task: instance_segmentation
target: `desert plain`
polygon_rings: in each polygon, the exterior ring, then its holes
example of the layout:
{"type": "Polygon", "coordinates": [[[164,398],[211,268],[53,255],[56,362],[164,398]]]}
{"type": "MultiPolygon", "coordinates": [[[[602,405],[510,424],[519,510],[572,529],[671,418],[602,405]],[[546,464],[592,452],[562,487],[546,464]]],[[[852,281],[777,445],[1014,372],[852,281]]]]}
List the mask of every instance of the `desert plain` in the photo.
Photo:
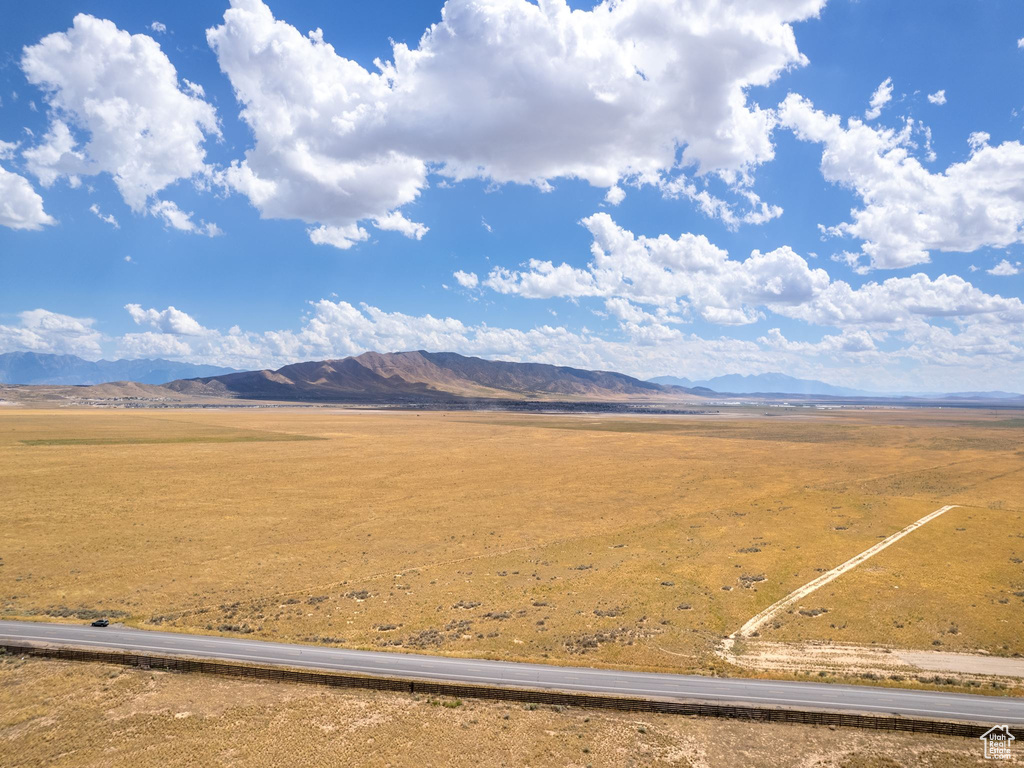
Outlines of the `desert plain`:
{"type": "Polygon", "coordinates": [[[836,646],[980,654],[1012,661],[1024,652],[1024,423],[1016,411],[968,409],[816,409],[773,407],[681,416],[517,414],[497,412],[427,412],[292,408],[161,410],[67,409],[0,409],[0,613],[6,618],[81,622],[101,615],[130,626],[382,650],[691,673],[822,675],[813,665],[768,672],[741,668],[721,652],[722,639],[776,600],[943,505],[957,506],[781,614],[734,650],[741,656],[751,644],[836,646]]]}

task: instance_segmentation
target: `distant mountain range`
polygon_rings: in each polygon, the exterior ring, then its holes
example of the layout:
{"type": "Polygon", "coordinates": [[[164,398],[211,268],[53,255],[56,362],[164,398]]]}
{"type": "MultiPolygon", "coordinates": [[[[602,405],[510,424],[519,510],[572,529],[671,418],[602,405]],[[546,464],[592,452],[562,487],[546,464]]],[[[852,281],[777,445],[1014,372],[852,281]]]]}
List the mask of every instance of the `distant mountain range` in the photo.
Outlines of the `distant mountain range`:
{"type": "Polygon", "coordinates": [[[853,397],[871,397],[873,393],[854,389],[835,386],[820,381],[795,378],[781,373],[766,373],[753,375],[729,374],[706,380],[694,381],[684,378],[669,376],[661,376],[648,380],[654,383],[691,388],[702,387],[721,393],[749,394],[760,393],[823,395],[853,397]]]}
{"type": "Polygon", "coordinates": [[[1024,395],[1017,393],[1013,393],[995,390],[997,391],[977,391],[957,392],[938,395],[925,393],[916,395],[925,398],[939,398],[955,400],[963,399],[966,400],[975,400],[979,399],[988,400],[1013,400],[1024,399],[1024,395]]]}
{"type": "Polygon", "coordinates": [[[644,381],[619,373],[586,370],[542,364],[493,361],[451,353],[410,352],[386,353],[368,352],[355,357],[289,365],[275,371],[265,370],[196,378],[172,382],[166,386],[179,393],[197,396],[282,400],[370,402],[423,402],[457,398],[520,399],[624,400],[635,399],[680,401],[696,399],[693,394],[683,389],[644,381]]]}
{"type": "Polygon", "coordinates": [[[210,376],[234,372],[232,368],[176,362],[160,359],[119,360],[113,361],[102,360],[93,362],[71,355],[59,355],[28,352],[0,353],[0,383],[15,385],[89,385],[117,381],[131,381],[147,384],[163,384],[170,381],[187,377],[210,376]]]}
{"type": "Polygon", "coordinates": [[[716,393],[749,394],[802,395],[859,398],[909,398],[959,400],[1010,400],[1023,399],[1024,395],[1001,391],[979,391],[944,393],[932,392],[874,392],[842,387],[815,380],[799,379],[780,373],[766,373],[753,375],[729,374],[706,380],[692,381],[686,378],[670,376],[661,376],[650,379],[652,383],[696,389],[706,388],[716,393]]]}
{"type": "Polygon", "coordinates": [[[0,385],[93,385],[111,382],[135,382],[146,385],[163,385],[174,394],[204,397],[291,401],[407,403],[484,399],[500,400],[641,401],[683,402],[730,395],[763,395],[766,399],[791,398],[901,398],[979,401],[1024,401],[1024,396],[1008,392],[902,393],[869,392],[776,373],[752,375],[732,374],[699,381],[665,375],[644,381],[624,374],[531,363],[493,361],[446,352],[413,351],[394,353],[370,352],[342,359],[297,363],[274,370],[245,371],[157,359],[88,361],[75,356],[22,352],[0,354],[0,385]]]}

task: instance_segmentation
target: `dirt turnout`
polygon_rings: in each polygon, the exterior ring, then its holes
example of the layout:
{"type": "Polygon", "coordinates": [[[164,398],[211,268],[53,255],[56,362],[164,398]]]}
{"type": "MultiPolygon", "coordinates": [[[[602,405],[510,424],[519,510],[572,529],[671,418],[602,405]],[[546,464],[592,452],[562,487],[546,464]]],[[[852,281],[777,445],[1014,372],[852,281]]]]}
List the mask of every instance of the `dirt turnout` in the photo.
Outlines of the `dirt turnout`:
{"type": "Polygon", "coordinates": [[[780,643],[757,639],[744,639],[738,655],[735,648],[723,654],[728,660],[752,673],[789,674],[806,679],[808,675],[833,679],[845,677],[895,683],[904,687],[909,684],[932,683],[955,686],[968,692],[1011,692],[1014,696],[1024,692],[1024,660],[991,655],[908,650],[885,646],[853,645],[817,642],[780,643]]]}

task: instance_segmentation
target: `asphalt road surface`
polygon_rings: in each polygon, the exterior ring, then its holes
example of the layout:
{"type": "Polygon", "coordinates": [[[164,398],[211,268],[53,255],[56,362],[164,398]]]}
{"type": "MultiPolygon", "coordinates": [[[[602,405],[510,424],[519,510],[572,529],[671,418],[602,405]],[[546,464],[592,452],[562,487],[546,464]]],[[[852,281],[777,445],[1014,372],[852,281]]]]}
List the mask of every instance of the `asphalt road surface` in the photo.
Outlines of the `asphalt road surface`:
{"type": "Polygon", "coordinates": [[[997,724],[1024,724],[1024,699],[872,687],[647,673],[367,651],[265,642],[240,638],[190,635],[112,627],[11,621],[0,621],[0,643],[113,649],[145,654],[172,655],[402,678],[663,699],[713,702],[800,709],[903,715],[911,718],[965,720],[997,724]]]}

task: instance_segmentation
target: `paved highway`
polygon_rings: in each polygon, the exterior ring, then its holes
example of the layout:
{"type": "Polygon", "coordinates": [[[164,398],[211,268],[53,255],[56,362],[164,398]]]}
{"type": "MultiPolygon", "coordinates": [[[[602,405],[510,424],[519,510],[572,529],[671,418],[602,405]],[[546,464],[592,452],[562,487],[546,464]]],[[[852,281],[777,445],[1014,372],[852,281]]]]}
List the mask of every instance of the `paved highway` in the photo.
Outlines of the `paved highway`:
{"type": "Polygon", "coordinates": [[[391,677],[641,697],[740,704],[801,709],[893,714],[916,718],[966,720],[997,724],[1024,724],[1024,699],[815,683],[720,678],[621,671],[367,651],[265,642],[239,638],[190,635],[115,627],[95,628],[85,625],[7,621],[0,621],[0,643],[114,649],[132,652],[235,661],[391,677]]]}

